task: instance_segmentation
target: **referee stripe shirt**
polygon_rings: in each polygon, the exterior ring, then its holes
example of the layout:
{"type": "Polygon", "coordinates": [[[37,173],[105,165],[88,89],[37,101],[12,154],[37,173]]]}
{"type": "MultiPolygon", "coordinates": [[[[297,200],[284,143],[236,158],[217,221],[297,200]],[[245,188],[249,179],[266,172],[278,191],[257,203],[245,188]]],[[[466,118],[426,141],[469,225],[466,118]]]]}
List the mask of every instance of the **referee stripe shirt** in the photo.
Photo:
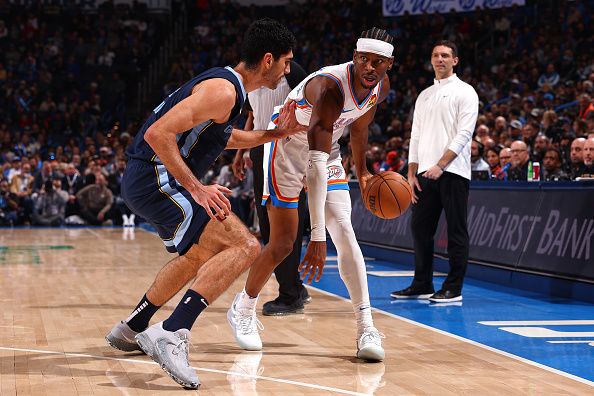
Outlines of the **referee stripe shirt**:
{"type": "Polygon", "coordinates": [[[283,104],[291,90],[307,77],[306,73],[300,65],[291,60],[290,73],[282,77],[280,82],[274,90],[264,87],[260,88],[248,93],[248,109],[254,112],[254,130],[266,130],[270,122],[274,107],[283,104]]]}
{"type": "Polygon", "coordinates": [[[409,153],[409,162],[419,164],[417,173],[421,173],[436,165],[447,149],[455,152],[457,156],[444,170],[461,176],[469,180],[471,179],[471,142],[478,114],[478,95],[472,86],[464,82],[454,74],[448,78],[440,80],[434,80],[434,84],[421,92],[416,101],[415,105],[409,153]]]}

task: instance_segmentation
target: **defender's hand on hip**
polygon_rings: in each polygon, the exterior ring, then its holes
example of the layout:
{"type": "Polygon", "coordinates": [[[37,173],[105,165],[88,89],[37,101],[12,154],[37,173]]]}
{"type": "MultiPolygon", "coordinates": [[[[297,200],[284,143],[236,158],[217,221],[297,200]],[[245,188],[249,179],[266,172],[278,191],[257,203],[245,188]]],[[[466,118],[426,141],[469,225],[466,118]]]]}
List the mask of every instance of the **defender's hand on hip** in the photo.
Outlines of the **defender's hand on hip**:
{"type": "Polygon", "coordinates": [[[199,187],[197,191],[191,191],[191,194],[196,203],[203,207],[211,219],[223,220],[230,214],[231,208],[230,202],[224,194],[231,194],[231,190],[217,184],[199,187]]]}

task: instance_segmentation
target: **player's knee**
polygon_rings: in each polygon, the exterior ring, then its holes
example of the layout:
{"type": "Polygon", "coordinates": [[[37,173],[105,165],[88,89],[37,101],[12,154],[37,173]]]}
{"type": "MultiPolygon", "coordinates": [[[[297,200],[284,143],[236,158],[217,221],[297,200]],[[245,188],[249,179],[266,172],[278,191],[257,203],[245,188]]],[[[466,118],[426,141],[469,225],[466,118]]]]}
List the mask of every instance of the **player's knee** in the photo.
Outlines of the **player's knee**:
{"type": "Polygon", "coordinates": [[[241,245],[245,255],[247,259],[246,261],[248,266],[253,262],[260,253],[261,249],[261,246],[257,238],[251,235],[247,235],[245,239],[241,245]]]}
{"type": "Polygon", "coordinates": [[[272,258],[275,263],[278,264],[288,256],[292,252],[294,244],[294,239],[288,238],[282,238],[275,241],[270,245],[272,258]]]}

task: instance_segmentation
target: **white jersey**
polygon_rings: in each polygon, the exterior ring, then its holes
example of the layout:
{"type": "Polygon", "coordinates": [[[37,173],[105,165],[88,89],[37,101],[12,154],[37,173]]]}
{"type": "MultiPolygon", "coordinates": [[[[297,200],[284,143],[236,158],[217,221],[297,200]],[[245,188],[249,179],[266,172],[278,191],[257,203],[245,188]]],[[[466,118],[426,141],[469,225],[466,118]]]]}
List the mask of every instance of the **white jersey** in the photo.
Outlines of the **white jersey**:
{"type": "MultiPolygon", "coordinates": [[[[300,124],[309,126],[312,113],[312,107],[304,96],[304,88],[311,79],[318,76],[325,76],[334,80],[339,86],[344,98],[344,104],[341,114],[334,124],[332,140],[332,150],[329,160],[332,160],[338,157],[340,152],[338,141],[342,135],[345,127],[349,125],[362,116],[376,104],[380,95],[382,86],[382,82],[376,85],[363,100],[359,103],[356,99],[353,87],[353,62],[348,62],[343,64],[324,67],[318,71],[311,74],[289,93],[287,100],[293,100],[297,102],[296,115],[297,120],[300,124]]],[[[291,138],[300,141],[306,145],[308,144],[307,131],[291,136],[291,138]]]]}
{"type": "MultiPolygon", "coordinates": [[[[381,82],[371,90],[365,99],[360,102],[356,101],[352,87],[353,63],[349,62],[344,64],[325,67],[307,77],[290,92],[287,100],[293,100],[297,102],[296,117],[300,124],[309,126],[312,112],[312,107],[304,97],[304,88],[308,81],[317,76],[325,76],[334,80],[339,86],[344,98],[344,104],[341,114],[334,124],[333,129],[331,153],[327,162],[328,190],[348,190],[348,181],[341,161],[338,141],[346,127],[363,115],[377,103],[382,86],[381,82]]],[[[264,181],[263,204],[270,198],[273,205],[288,208],[297,208],[299,195],[305,181],[309,146],[306,131],[266,144],[264,152],[264,181]]],[[[275,110],[271,124],[268,129],[272,129],[278,117],[279,106],[275,110]]]]}

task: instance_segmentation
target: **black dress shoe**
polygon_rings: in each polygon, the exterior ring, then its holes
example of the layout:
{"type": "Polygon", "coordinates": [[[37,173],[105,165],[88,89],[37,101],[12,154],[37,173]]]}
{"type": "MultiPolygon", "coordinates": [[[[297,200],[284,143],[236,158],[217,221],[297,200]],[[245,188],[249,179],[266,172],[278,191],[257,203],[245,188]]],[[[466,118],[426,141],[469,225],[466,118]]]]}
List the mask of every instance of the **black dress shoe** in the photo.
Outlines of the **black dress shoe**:
{"type": "Polygon", "coordinates": [[[442,303],[462,301],[462,297],[461,292],[455,292],[448,290],[440,290],[428,298],[431,302],[438,303],[442,303]]]}
{"type": "Polygon", "coordinates": [[[303,285],[300,294],[300,295],[304,305],[307,304],[308,304],[312,301],[312,297],[309,295],[308,291],[303,285]]]}
{"type": "Polygon", "coordinates": [[[391,292],[390,296],[397,299],[427,299],[433,295],[435,290],[431,289],[420,289],[409,287],[402,290],[391,292]]]}
{"type": "Polygon", "coordinates": [[[303,313],[304,307],[303,301],[300,299],[291,303],[289,303],[282,301],[277,298],[277,299],[267,302],[263,305],[262,314],[266,316],[281,316],[295,314],[299,314],[303,313]]]}

